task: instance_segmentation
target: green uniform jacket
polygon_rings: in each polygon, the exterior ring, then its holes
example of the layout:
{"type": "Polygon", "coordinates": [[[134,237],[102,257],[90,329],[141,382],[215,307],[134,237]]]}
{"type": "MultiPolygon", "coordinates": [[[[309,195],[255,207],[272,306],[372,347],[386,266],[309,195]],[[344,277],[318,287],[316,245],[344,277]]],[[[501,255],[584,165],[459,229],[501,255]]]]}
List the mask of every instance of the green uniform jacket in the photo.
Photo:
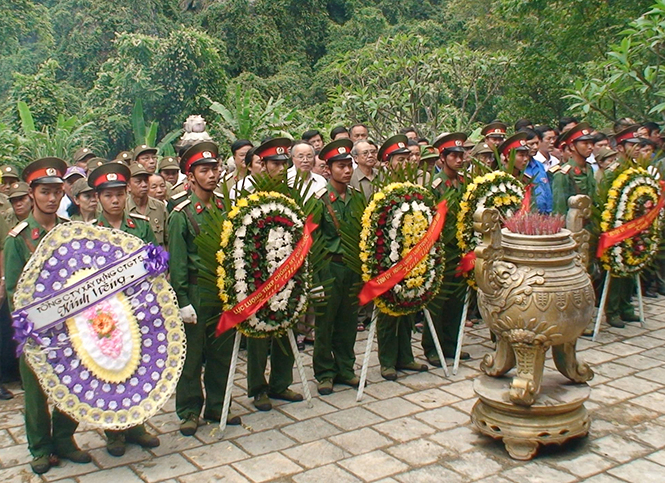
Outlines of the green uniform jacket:
{"type": "MultiPolygon", "coordinates": [[[[166,207],[164,203],[154,198],[148,197],[147,208],[144,216],[148,219],[151,228],[159,245],[165,246],[167,241],[166,234],[166,222],[167,216],[166,207]]],[[[136,204],[131,196],[127,197],[126,212],[130,214],[130,216],[135,213],[140,215],[136,204]]]]}
{"type": "MultiPolygon", "coordinates": [[[[200,263],[200,257],[198,253],[198,248],[194,242],[204,221],[204,215],[207,209],[193,191],[187,198],[175,207],[168,217],[167,227],[169,244],[171,285],[176,293],[180,308],[192,304],[198,309],[198,300],[190,301],[191,289],[195,289],[200,263]],[[192,283],[190,288],[190,279],[192,283]]],[[[215,209],[223,209],[222,199],[213,198],[215,209]]]]}
{"type": "Polygon", "coordinates": [[[319,229],[326,249],[330,254],[339,255],[343,254],[342,244],[339,229],[344,223],[348,223],[356,210],[362,207],[364,203],[364,198],[363,193],[347,185],[346,195],[343,199],[329,182],[324,190],[320,190],[316,195],[323,205],[319,229]]]}
{"type": "Polygon", "coordinates": [[[596,184],[592,168],[588,165],[584,168],[580,168],[572,158],[553,175],[552,188],[554,200],[553,207],[553,213],[566,215],[568,208],[568,201],[569,197],[581,194],[589,196],[592,200],[595,199],[596,191],[596,184]]]}
{"type": "MultiPolygon", "coordinates": [[[[146,243],[152,243],[158,245],[157,240],[146,218],[142,215],[131,213],[128,215],[124,212],[122,224],[118,229],[123,232],[134,235],[142,240],[146,243]]],[[[111,228],[113,228],[106,219],[102,212],[97,219],[96,225],[111,228]]]]}

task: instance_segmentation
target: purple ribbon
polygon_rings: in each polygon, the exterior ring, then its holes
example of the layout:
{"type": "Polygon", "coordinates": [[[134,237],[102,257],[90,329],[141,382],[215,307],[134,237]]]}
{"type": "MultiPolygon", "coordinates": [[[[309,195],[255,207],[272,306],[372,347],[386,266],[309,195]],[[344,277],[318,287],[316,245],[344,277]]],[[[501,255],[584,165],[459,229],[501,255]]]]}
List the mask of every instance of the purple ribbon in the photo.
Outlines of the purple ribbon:
{"type": "Polygon", "coordinates": [[[144,266],[150,276],[156,276],[168,270],[169,253],[162,247],[152,244],[148,244],[147,252],[147,256],[144,260],[144,266]]]}
{"type": "Polygon", "coordinates": [[[18,358],[22,354],[24,346],[29,336],[32,337],[38,344],[43,345],[44,343],[34,330],[34,324],[27,319],[28,313],[24,310],[13,313],[13,320],[12,327],[15,329],[13,339],[17,342],[16,355],[18,358]]]}

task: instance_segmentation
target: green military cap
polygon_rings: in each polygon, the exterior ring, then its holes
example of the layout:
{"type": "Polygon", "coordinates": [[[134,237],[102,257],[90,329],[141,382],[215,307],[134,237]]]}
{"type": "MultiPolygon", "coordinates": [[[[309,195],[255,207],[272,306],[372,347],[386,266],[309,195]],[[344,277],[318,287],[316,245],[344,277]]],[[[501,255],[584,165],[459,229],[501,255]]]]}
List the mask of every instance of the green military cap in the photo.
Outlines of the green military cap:
{"type": "Polygon", "coordinates": [[[8,196],[9,200],[22,197],[28,195],[29,189],[29,185],[25,182],[15,182],[10,185],[8,196]]]}
{"type": "Polygon", "coordinates": [[[76,180],[72,186],[71,191],[73,197],[75,198],[82,193],[89,192],[93,191],[93,189],[88,183],[87,178],[81,178],[76,180]]]}
{"type": "Polygon", "coordinates": [[[145,168],[141,164],[137,163],[133,163],[130,167],[130,171],[131,177],[139,176],[144,175],[149,175],[149,174],[145,168]]]}
{"type": "Polygon", "coordinates": [[[475,147],[471,150],[470,155],[473,157],[484,154],[492,154],[495,152],[494,151],[490,145],[484,142],[480,142],[475,145],[475,147]]]}
{"type": "Polygon", "coordinates": [[[439,137],[433,144],[434,147],[438,149],[440,153],[445,151],[454,152],[464,153],[464,143],[467,139],[467,134],[460,132],[454,132],[439,137]]]}
{"type": "Polygon", "coordinates": [[[98,157],[94,157],[87,161],[86,169],[88,173],[92,172],[95,169],[107,163],[107,160],[98,157]]]}
{"type": "Polygon", "coordinates": [[[89,158],[95,157],[95,154],[88,148],[79,148],[74,154],[72,158],[73,165],[74,164],[85,161],[89,158]]]}
{"type": "Polygon", "coordinates": [[[319,153],[319,159],[324,160],[329,165],[337,161],[347,161],[352,159],[351,151],[353,147],[353,142],[347,138],[342,138],[330,142],[323,147],[319,153]]]}
{"type": "Polygon", "coordinates": [[[108,188],[125,187],[131,175],[130,169],[124,163],[118,162],[112,162],[110,163],[104,164],[94,169],[89,175],[88,180],[88,184],[97,191],[108,188]]]}
{"type": "Polygon", "coordinates": [[[132,152],[128,151],[123,151],[119,153],[118,154],[115,158],[116,161],[120,161],[126,163],[124,164],[130,165],[132,161],[132,152]]]}
{"type": "Polygon", "coordinates": [[[67,165],[65,161],[56,157],[41,158],[31,163],[24,168],[22,175],[24,181],[30,185],[35,184],[64,184],[63,177],[67,169],[67,165]]]}
{"type": "Polygon", "coordinates": [[[498,137],[505,138],[507,131],[508,127],[505,123],[499,122],[492,122],[483,127],[481,131],[481,135],[485,136],[494,137],[498,137]]]}
{"type": "Polygon", "coordinates": [[[599,163],[601,163],[606,159],[610,157],[618,154],[618,151],[613,150],[610,148],[606,147],[602,147],[595,156],[595,160],[599,163]]]}
{"type": "Polygon", "coordinates": [[[136,161],[137,158],[142,154],[147,153],[151,153],[156,154],[158,150],[154,147],[151,147],[147,145],[143,144],[144,145],[137,146],[133,151],[132,157],[132,161],[136,161]]]}
{"type": "Polygon", "coordinates": [[[407,136],[403,134],[398,134],[387,139],[382,145],[378,152],[378,159],[385,162],[393,155],[402,154],[410,154],[408,147],[407,149],[408,140],[407,136]]]}
{"type": "Polygon", "coordinates": [[[20,179],[18,172],[18,170],[14,167],[10,165],[2,165],[4,166],[0,166],[0,170],[2,178],[4,179],[11,178],[20,179]]]}
{"type": "Polygon", "coordinates": [[[420,150],[421,154],[421,162],[427,162],[434,161],[439,158],[439,154],[438,149],[431,145],[427,144],[428,145],[422,145],[420,150]]]}
{"type": "Polygon", "coordinates": [[[166,156],[161,159],[159,163],[158,170],[160,172],[166,170],[174,170],[179,171],[180,167],[178,163],[176,158],[171,156],[166,156]]]}
{"type": "Polygon", "coordinates": [[[183,173],[187,173],[190,172],[192,167],[202,164],[217,164],[218,147],[215,143],[206,141],[198,143],[188,148],[181,157],[180,162],[180,168],[183,173]]]}

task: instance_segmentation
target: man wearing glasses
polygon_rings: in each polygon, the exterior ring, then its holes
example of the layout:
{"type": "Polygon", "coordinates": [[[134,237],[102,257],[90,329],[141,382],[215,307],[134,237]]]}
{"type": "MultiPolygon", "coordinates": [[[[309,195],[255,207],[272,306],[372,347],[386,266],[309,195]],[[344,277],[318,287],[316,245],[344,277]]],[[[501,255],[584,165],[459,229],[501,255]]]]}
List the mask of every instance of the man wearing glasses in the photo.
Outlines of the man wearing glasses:
{"type": "Polygon", "coordinates": [[[315,149],[308,141],[296,141],[291,148],[291,157],[293,162],[293,166],[287,170],[287,178],[289,186],[293,187],[298,171],[302,179],[302,186],[300,191],[307,201],[313,194],[326,187],[327,183],[326,179],[322,176],[312,172],[315,161],[315,149]]]}
{"type": "Polygon", "coordinates": [[[373,181],[378,174],[376,167],[378,160],[377,156],[378,150],[377,146],[372,141],[366,140],[361,140],[356,142],[351,151],[353,157],[357,164],[352,176],[350,183],[352,187],[362,192],[367,200],[369,201],[375,190],[373,185],[373,181]]]}

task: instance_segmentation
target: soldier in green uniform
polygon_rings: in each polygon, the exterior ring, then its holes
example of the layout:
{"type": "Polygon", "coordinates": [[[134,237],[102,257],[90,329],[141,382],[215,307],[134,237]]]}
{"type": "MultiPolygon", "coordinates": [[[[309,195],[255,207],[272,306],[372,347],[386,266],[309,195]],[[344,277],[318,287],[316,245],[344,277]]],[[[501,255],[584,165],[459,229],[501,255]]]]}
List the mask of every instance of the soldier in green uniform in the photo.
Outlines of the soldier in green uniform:
{"type": "Polygon", "coordinates": [[[2,184],[0,186],[0,192],[8,196],[11,185],[19,181],[19,175],[17,169],[10,165],[4,165],[0,167],[0,172],[2,184]]]}
{"type": "MultiPolygon", "coordinates": [[[[63,177],[67,167],[65,161],[51,157],[37,160],[28,165],[23,172],[23,179],[30,185],[30,195],[34,203],[33,210],[26,220],[20,223],[10,231],[4,245],[4,261],[7,295],[10,305],[19,279],[25,265],[43,237],[58,224],[64,222],[56,214],[61,200],[64,195],[63,184],[63,177]]],[[[50,416],[47,397],[41,388],[35,374],[22,355],[19,363],[23,387],[25,392],[25,415],[26,433],[29,449],[33,457],[31,468],[37,474],[42,474],[58,463],[58,456],[79,463],[87,463],[91,461],[90,455],[77,447],[73,436],[78,423],[56,408],[50,416]]]]}
{"type": "Polygon", "coordinates": [[[97,156],[88,148],[80,148],[72,155],[72,161],[71,166],[77,166],[85,170],[88,168],[87,164],[89,160],[97,156]]]}
{"type": "Polygon", "coordinates": [[[564,157],[569,160],[558,170],[553,174],[552,187],[554,200],[553,212],[559,214],[566,215],[568,208],[568,199],[572,196],[581,194],[589,196],[593,201],[596,197],[596,185],[592,168],[586,160],[593,151],[593,141],[592,130],[588,123],[582,122],[562,134],[558,141],[559,146],[563,149],[564,157]]]}
{"type": "MultiPolygon", "coordinates": [[[[268,411],[272,409],[270,398],[293,402],[302,401],[304,396],[289,389],[293,381],[293,373],[294,357],[287,335],[277,338],[247,338],[247,372],[248,396],[254,398],[253,404],[259,411],[268,411]],[[268,356],[270,354],[271,366],[270,381],[266,381],[265,373],[268,356]]],[[[254,154],[260,157],[265,167],[266,175],[275,178],[281,177],[286,169],[286,165],[289,159],[288,151],[291,145],[291,140],[287,138],[275,138],[264,143],[255,149],[254,154]]]]}
{"type": "Polygon", "coordinates": [[[129,183],[129,195],[127,201],[126,209],[128,213],[139,213],[147,218],[159,245],[166,246],[166,219],[167,215],[164,203],[148,196],[148,180],[150,175],[141,164],[135,163],[130,166],[131,176],[129,183]]]}
{"type": "Polygon", "coordinates": [[[74,201],[79,207],[79,212],[71,217],[71,221],[82,221],[88,223],[96,223],[97,210],[98,204],[93,188],[88,185],[87,178],[83,178],[74,182],[71,189],[72,196],[74,201]]]}
{"type": "Polygon", "coordinates": [[[5,218],[10,229],[17,225],[18,223],[27,219],[32,210],[32,200],[29,195],[29,187],[27,183],[21,181],[13,183],[10,188],[8,198],[12,206],[12,210],[8,212],[5,218]]]}
{"type": "Polygon", "coordinates": [[[484,138],[484,142],[491,147],[498,148],[498,146],[504,142],[506,136],[507,130],[507,125],[499,121],[495,121],[488,124],[481,129],[481,134],[484,138]]]}
{"type": "MultiPolygon", "coordinates": [[[[171,283],[178,299],[181,317],[184,322],[187,341],[187,353],[182,373],[176,389],[176,413],[181,420],[180,431],[184,436],[191,436],[196,433],[205,401],[204,418],[216,422],[220,420],[231,358],[234,333],[231,329],[215,339],[215,324],[207,324],[215,315],[214,310],[201,306],[198,279],[200,257],[194,240],[199,233],[207,210],[221,210],[224,203],[213,193],[219,177],[218,152],[217,145],[211,142],[202,142],[192,146],[183,153],[180,160],[180,169],[187,175],[191,193],[174,208],[168,219],[168,231],[171,283]],[[201,382],[202,367],[204,360],[206,365],[204,375],[205,399],[201,382]]],[[[228,416],[227,424],[240,424],[240,417],[228,416]]]]}
{"type": "MultiPolygon", "coordinates": [[[[412,324],[408,317],[393,317],[382,314],[377,325],[378,355],[381,367],[381,374],[384,379],[391,380],[397,380],[397,369],[423,372],[428,370],[427,365],[415,362],[412,350],[411,341],[412,324]]],[[[398,134],[385,141],[378,152],[378,159],[392,170],[399,170],[407,164],[411,152],[407,147],[408,139],[404,134],[398,134]]]]}
{"type": "MultiPolygon", "coordinates": [[[[452,212],[462,195],[463,189],[463,179],[460,173],[464,168],[464,143],[468,137],[465,133],[455,132],[438,138],[434,143],[434,147],[439,150],[441,163],[443,167],[432,183],[433,188],[442,195],[452,191],[454,200],[450,204],[450,209],[445,222],[455,225],[456,219],[456,213],[452,212]]],[[[455,353],[464,304],[464,293],[453,292],[438,308],[430,310],[432,321],[439,339],[444,355],[452,357],[455,353]]],[[[422,340],[423,351],[429,363],[436,367],[440,367],[442,363],[437,353],[433,337],[428,325],[425,325],[422,340]]],[[[447,273],[453,273],[460,260],[459,254],[456,248],[450,252],[457,256],[446,256],[447,273]]],[[[469,359],[470,355],[466,352],[461,352],[461,359],[469,359]]]]}
{"type": "Polygon", "coordinates": [[[355,355],[354,348],[357,330],[357,321],[358,301],[349,289],[360,281],[360,277],[343,263],[343,251],[340,233],[340,225],[351,220],[354,213],[361,213],[364,205],[364,194],[359,190],[353,189],[349,185],[353,173],[352,142],[348,139],[338,139],[323,147],[319,154],[320,159],[325,160],[331,172],[331,178],[326,187],[315,194],[323,206],[319,229],[324,241],[330,263],[321,275],[321,280],[333,280],[329,291],[325,310],[322,316],[316,318],[316,336],[314,344],[313,363],[314,373],[318,383],[318,391],[322,396],[333,393],[333,382],[358,388],[359,378],[354,374],[355,355]]]}
{"type": "MultiPolygon", "coordinates": [[[[124,163],[112,162],[103,165],[93,170],[88,178],[88,185],[95,190],[98,203],[101,210],[95,225],[119,230],[136,236],[146,243],[158,244],[146,218],[138,214],[127,214],[125,208],[127,193],[127,184],[130,177],[130,170],[124,163]]],[[[160,442],[158,438],[148,433],[143,424],[121,431],[105,431],[107,438],[107,452],[114,456],[122,456],[125,452],[127,443],[133,443],[144,447],[151,448],[159,446],[160,442]]]]}
{"type": "Polygon", "coordinates": [[[179,180],[180,168],[177,159],[171,156],[165,156],[160,161],[158,167],[158,171],[162,176],[166,182],[167,186],[167,191],[166,198],[170,199],[173,195],[185,190],[184,189],[185,180],[179,180]]]}
{"type": "Polygon", "coordinates": [[[157,168],[157,148],[152,147],[145,145],[141,145],[134,148],[132,159],[133,163],[137,163],[143,166],[148,173],[151,174],[155,172],[157,168]]]}

